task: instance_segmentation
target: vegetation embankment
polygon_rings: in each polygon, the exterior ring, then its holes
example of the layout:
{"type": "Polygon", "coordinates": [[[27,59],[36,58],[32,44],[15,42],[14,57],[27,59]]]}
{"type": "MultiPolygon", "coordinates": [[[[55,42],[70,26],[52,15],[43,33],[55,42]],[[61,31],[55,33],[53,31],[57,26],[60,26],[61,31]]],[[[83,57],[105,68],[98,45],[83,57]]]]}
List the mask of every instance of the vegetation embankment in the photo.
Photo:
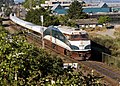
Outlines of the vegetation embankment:
{"type": "MultiPolygon", "coordinates": [[[[120,67],[119,62],[120,64],[120,38],[119,40],[120,33],[119,29],[116,29],[115,33],[114,34],[116,38],[113,38],[107,35],[105,36],[97,34],[92,34],[90,35],[90,39],[91,39],[95,42],[107,48],[111,51],[111,55],[105,55],[108,57],[105,57],[106,58],[106,62],[108,58],[108,63],[110,60],[110,63],[107,64],[112,64],[118,67],[120,67]]],[[[105,58],[103,57],[101,57],[103,58],[105,58]]]]}

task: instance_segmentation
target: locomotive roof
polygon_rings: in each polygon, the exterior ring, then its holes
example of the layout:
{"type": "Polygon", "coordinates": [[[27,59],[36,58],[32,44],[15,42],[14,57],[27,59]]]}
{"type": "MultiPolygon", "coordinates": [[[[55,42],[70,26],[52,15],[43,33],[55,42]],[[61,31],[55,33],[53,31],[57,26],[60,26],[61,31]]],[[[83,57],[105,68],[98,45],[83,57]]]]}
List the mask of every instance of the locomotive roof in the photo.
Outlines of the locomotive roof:
{"type": "Polygon", "coordinates": [[[60,30],[57,28],[59,27],[49,26],[48,29],[51,29],[59,32],[60,30]]]}
{"type": "Polygon", "coordinates": [[[81,33],[85,34],[88,33],[84,30],[72,27],[64,26],[57,26],[58,29],[59,27],[59,29],[62,33],[69,34],[69,35],[74,34],[81,33]]]}

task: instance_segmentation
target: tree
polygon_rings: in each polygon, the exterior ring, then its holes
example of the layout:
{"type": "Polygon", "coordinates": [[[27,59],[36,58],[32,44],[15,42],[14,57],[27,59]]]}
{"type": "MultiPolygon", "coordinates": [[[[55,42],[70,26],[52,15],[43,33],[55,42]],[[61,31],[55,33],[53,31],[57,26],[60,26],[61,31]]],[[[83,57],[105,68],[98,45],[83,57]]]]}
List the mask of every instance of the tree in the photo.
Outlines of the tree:
{"type": "Polygon", "coordinates": [[[2,22],[3,20],[0,16],[0,25],[2,25],[2,22]]]}
{"type": "Polygon", "coordinates": [[[67,15],[62,15],[58,16],[59,21],[61,25],[69,26],[74,27],[75,27],[75,22],[73,22],[73,21],[69,19],[67,15]]]}
{"type": "Polygon", "coordinates": [[[98,20],[98,23],[101,24],[106,23],[111,21],[110,17],[108,16],[100,16],[98,20]]]}
{"type": "Polygon", "coordinates": [[[5,14],[7,16],[9,16],[12,11],[12,9],[8,7],[6,7],[5,14]]]}
{"type": "Polygon", "coordinates": [[[26,21],[32,22],[32,23],[40,25],[42,24],[40,18],[41,15],[43,15],[44,19],[44,24],[43,22],[44,26],[55,25],[59,25],[60,24],[58,18],[56,16],[52,16],[48,15],[50,14],[50,11],[45,9],[41,7],[39,8],[41,9],[34,9],[36,10],[31,9],[30,12],[29,10],[26,16],[26,21]]]}
{"type": "Polygon", "coordinates": [[[60,75],[62,74],[63,68],[63,63],[61,59],[56,56],[52,56],[51,54],[46,52],[45,50],[41,49],[39,49],[30,44],[26,42],[24,35],[17,33],[12,35],[8,34],[8,32],[3,29],[1,29],[0,32],[1,35],[0,36],[0,69],[0,85],[14,85],[16,86],[16,84],[21,85],[31,85],[31,83],[35,83],[39,81],[41,78],[45,77],[50,74],[51,75],[55,74],[55,76],[60,75]]]}
{"type": "Polygon", "coordinates": [[[73,2],[72,2],[68,10],[68,15],[67,16],[71,19],[77,19],[86,18],[87,16],[88,15],[83,12],[81,11],[83,11],[82,6],[82,4],[76,0],[73,2]]]}

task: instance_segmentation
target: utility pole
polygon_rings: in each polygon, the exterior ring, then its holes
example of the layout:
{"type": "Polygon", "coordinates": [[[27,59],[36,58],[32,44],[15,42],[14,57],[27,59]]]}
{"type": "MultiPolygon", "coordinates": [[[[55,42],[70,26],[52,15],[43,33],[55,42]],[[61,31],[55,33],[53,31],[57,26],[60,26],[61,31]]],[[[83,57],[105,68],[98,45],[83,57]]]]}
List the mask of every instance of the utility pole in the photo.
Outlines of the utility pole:
{"type": "Polygon", "coordinates": [[[40,17],[42,25],[42,47],[44,50],[44,38],[43,35],[44,37],[43,31],[44,33],[43,21],[44,23],[43,15],[40,16],[40,17]]]}
{"type": "Polygon", "coordinates": [[[32,7],[32,2],[33,1],[29,0],[29,9],[33,8],[32,7]]]}
{"type": "Polygon", "coordinates": [[[20,3],[18,1],[17,13],[18,13],[18,17],[20,17],[20,3]]]}

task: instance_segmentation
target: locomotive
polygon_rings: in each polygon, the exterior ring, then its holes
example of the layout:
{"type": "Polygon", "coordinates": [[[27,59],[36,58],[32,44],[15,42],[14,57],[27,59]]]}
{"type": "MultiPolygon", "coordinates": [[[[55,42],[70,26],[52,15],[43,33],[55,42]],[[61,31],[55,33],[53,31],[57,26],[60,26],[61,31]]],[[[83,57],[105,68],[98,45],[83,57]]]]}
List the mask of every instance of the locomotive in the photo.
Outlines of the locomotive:
{"type": "Polygon", "coordinates": [[[79,60],[86,60],[90,59],[91,55],[91,42],[86,31],[80,29],[80,30],[75,28],[59,26],[53,26],[45,27],[37,25],[34,24],[23,20],[19,18],[14,14],[10,14],[10,20],[14,23],[18,25],[19,25],[25,29],[27,29],[29,33],[35,34],[36,36],[40,36],[37,38],[43,41],[44,41],[44,45],[47,46],[48,46],[58,52],[63,55],[66,55],[74,59],[79,60]]]}

